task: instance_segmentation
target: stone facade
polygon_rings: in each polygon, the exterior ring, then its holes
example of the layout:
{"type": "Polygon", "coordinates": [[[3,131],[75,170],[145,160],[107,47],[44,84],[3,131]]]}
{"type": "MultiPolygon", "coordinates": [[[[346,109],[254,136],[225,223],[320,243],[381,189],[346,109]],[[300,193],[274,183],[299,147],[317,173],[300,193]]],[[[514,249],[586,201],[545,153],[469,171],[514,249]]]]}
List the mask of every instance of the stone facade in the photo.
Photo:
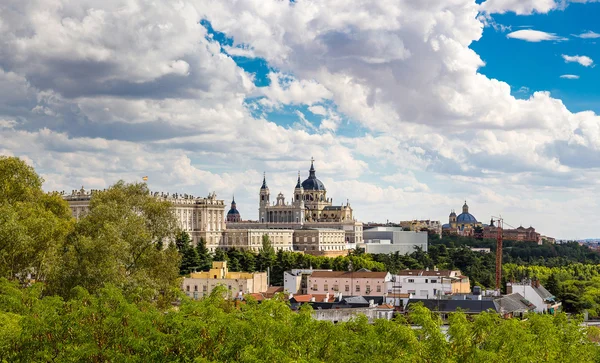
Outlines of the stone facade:
{"type": "Polygon", "coordinates": [[[345,255],[347,252],[347,245],[344,231],[337,229],[311,228],[306,228],[302,229],[294,230],[294,250],[314,255],[345,255]]]}
{"type": "Polygon", "coordinates": [[[294,230],[279,229],[229,229],[224,232],[224,239],[222,248],[227,249],[235,248],[238,249],[244,249],[256,252],[262,247],[262,240],[264,235],[269,236],[270,241],[275,250],[293,251],[293,240],[294,230]]]}
{"type": "Polygon", "coordinates": [[[353,222],[353,212],[348,200],[345,205],[334,206],[331,199],[327,197],[327,191],[324,185],[316,176],[316,172],[314,166],[314,162],[311,162],[311,167],[309,171],[309,177],[302,182],[299,173],[291,202],[287,203],[282,192],[278,194],[275,202],[271,203],[270,191],[267,185],[265,175],[259,194],[259,222],[270,224],[291,224],[302,225],[306,222],[332,222],[336,223],[345,222],[353,222]]]}
{"type": "MultiPolygon", "coordinates": [[[[205,198],[192,196],[187,194],[150,192],[150,194],[155,198],[168,201],[173,205],[173,211],[180,227],[185,231],[189,233],[194,245],[202,238],[206,241],[207,247],[212,251],[220,246],[223,241],[223,233],[225,229],[224,214],[225,205],[223,200],[218,200],[215,193],[211,193],[205,198]]],[[[63,195],[63,197],[68,203],[74,217],[78,219],[84,215],[89,211],[89,203],[96,190],[86,191],[83,187],[78,191],[74,190],[70,195],[63,195]]]]}
{"type": "Polygon", "coordinates": [[[437,234],[441,236],[442,232],[442,225],[440,221],[428,220],[411,220],[407,221],[400,221],[400,227],[407,229],[411,231],[421,231],[425,229],[432,231],[437,234]]]}

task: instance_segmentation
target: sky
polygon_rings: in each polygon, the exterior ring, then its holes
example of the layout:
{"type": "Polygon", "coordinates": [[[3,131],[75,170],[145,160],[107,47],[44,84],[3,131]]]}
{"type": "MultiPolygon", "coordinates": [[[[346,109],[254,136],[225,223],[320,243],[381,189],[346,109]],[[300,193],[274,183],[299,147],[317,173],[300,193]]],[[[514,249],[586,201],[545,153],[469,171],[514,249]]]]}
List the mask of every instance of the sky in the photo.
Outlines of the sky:
{"type": "Polygon", "coordinates": [[[313,156],[318,179],[323,181],[335,205],[349,201],[358,220],[379,222],[421,219],[447,220],[451,209],[460,210],[465,200],[476,218],[486,224],[492,216],[502,216],[509,226],[533,226],[542,234],[559,238],[600,238],[595,218],[600,212],[600,94],[598,64],[600,60],[600,1],[591,0],[409,0],[381,1],[179,0],[79,0],[7,0],[0,2],[0,154],[20,156],[45,178],[44,190],[103,189],[118,181],[139,182],[147,175],[150,190],[206,196],[213,191],[228,204],[234,194],[242,219],[256,219],[263,172],[273,198],[281,191],[290,200],[299,170],[305,179],[313,156]]]}

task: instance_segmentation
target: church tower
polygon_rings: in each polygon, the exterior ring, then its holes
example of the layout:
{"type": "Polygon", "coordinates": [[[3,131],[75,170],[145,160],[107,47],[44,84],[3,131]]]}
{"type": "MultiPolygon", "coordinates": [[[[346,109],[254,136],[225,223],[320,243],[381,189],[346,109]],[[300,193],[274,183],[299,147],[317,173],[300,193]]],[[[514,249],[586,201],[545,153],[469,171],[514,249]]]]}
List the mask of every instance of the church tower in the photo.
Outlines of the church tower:
{"type": "Polygon", "coordinates": [[[293,205],[294,209],[293,214],[293,218],[294,223],[298,223],[302,224],[304,222],[305,216],[304,192],[301,181],[300,176],[300,172],[298,172],[298,176],[297,183],[294,190],[294,196],[293,205]]]}
{"type": "Polygon", "coordinates": [[[462,213],[466,214],[470,213],[468,212],[469,208],[466,202],[466,200],[462,208],[462,213]]]}
{"type": "Polygon", "coordinates": [[[267,207],[269,206],[270,202],[270,193],[268,187],[266,183],[266,176],[264,173],[263,178],[263,182],[260,191],[259,199],[260,197],[259,208],[259,219],[261,223],[265,223],[266,220],[267,222],[267,207]]]}

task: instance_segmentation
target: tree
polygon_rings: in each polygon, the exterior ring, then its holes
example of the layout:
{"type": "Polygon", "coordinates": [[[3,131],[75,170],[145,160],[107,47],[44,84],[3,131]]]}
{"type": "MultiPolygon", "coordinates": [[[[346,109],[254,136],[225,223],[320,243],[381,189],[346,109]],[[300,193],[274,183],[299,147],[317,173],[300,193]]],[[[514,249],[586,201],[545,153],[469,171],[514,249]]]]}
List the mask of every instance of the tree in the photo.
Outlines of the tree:
{"type": "Polygon", "coordinates": [[[72,230],[74,222],[67,204],[58,194],[47,194],[42,191],[41,186],[44,180],[35,173],[34,169],[21,160],[15,157],[0,156],[0,277],[25,280],[30,276],[38,280],[45,280],[53,265],[59,249],[68,234],[72,230]]]}
{"type": "Polygon", "coordinates": [[[276,257],[275,251],[271,243],[269,236],[265,234],[262,238],[262,246],[259,251],[256,261],[256,266],[258,271],[266,271],[267,268],[273,267],[276,257]]]}
{"type": "Polygon", "coordinates": [[[203,237],[200,238],[197,244],[196,249],[198,256],[198,270],[205,271],[209,270],[212,266],[212,259],[209,251],[207,247],[206,248],[206,243],[203,237]]]}
{"type": "Polygon", "coordinates": [[[145,298],[155,299],[159,295],[166,296],[172,289],[177,287],[176,280],[179,270],[180,256],[175,248],[157,249],[155,244],[162,239],[173,240],[178,227],[169,202],[159,200],[151,196],[146,185],[141,183],[130,184],[120,181],[105,191],[96,192],[91,196],[89,213],[78,221],[73,232],[68,236],[60,257],[60,261],[51,278],[49,284],[53,291],[64,296],[69,296],[74,286],[81,286],[93,293],[107,284],[111,284],[124,289],[126,293],[136,294],[145,298]]]}
{"type": "Polygon", "coordinates": [[[213,261],[227,261],[227,255],[222,249],[218,248],[216,248],[213,255],[213,261]]]}
{"type": "Polygon", "coordinates": [[[181,257],[181,261],[179,271],[180,275],[186,275],[197,270],[199,265],[199,259],[197,251],[190,243],[191,239],[188,233],[182,230],[176,237],[175,244],[179,252],[181,257]]]}
{"type": "Polygon", "coordinates": [[[177,249],[180,253],[184,252],[186,248],[190,247],[191,243],[191,239],[188,233],[184,231],[180,231],[177,235],[175,239],[175,244],[177,249]]]}

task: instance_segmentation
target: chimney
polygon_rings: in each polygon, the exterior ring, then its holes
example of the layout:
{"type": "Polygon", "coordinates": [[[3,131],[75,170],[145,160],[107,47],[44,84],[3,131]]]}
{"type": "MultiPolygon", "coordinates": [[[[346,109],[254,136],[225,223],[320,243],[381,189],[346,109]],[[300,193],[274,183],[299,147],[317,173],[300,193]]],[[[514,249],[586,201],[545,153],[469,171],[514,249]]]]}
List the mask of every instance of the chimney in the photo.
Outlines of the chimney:
{"type": "Polygon", "coordinates": [[[426,267],[426,271],[429,271],[429,267],[426,267]]]}
{"type": "Polygon", "coordinates": [[[439,271],[437,267],[438,266],[434,266],[434,271],[439,271]]]}
{"type": "Polygon", "coordinates": [[[371,299],[370,301],[369,299],[369,307],[374,307],[375,306],[374,302],[375,301],[371,299]]]}
{"type": "Polygon", "coordinates": [[[328,302],[330,297],[329,291],[328,293],[327,291],[324,302],[328,302]]]}
{"type": "Polygon", "coordinates": [[[291,300],[293,298],[293,294],[291,293],[290,292],[288,299],[291,300]]]}
{"type": "Polygon", "coordinates": [[[310,300],[310,302],[315,302],[316,301],[315,297],[311,297],[310,300]]]}

